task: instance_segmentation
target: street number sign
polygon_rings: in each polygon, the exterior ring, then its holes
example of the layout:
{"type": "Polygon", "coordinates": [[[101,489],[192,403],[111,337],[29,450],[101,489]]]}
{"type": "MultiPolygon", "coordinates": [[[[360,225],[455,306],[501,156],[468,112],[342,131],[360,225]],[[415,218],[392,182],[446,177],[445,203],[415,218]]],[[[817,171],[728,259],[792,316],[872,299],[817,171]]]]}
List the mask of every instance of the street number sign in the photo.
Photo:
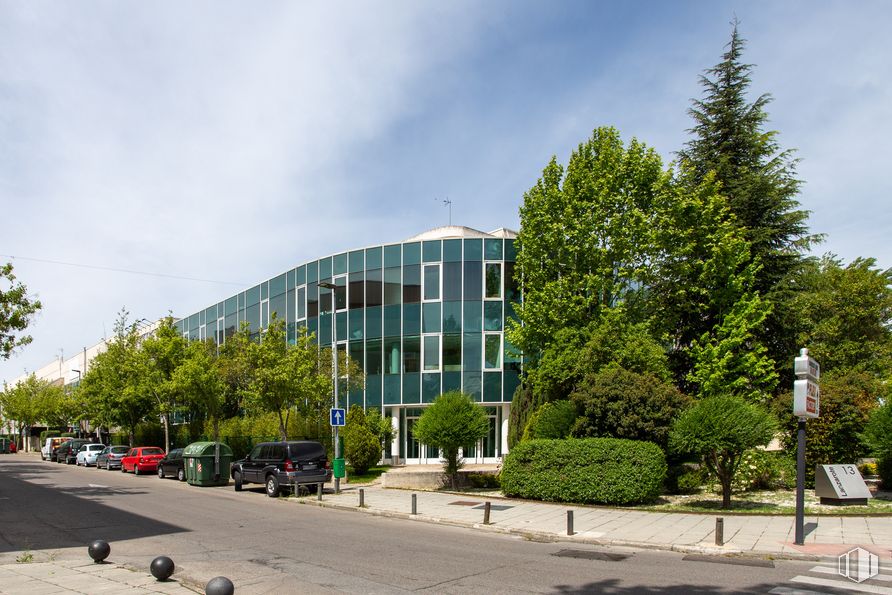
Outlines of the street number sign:
{"type": "Polygon", "coordinates": [[[341,408],[331,408],[330,411],[330,425],[334,427],[338,427],[345,426],[346,418],[345,413],[345,409],[341,408]]]}

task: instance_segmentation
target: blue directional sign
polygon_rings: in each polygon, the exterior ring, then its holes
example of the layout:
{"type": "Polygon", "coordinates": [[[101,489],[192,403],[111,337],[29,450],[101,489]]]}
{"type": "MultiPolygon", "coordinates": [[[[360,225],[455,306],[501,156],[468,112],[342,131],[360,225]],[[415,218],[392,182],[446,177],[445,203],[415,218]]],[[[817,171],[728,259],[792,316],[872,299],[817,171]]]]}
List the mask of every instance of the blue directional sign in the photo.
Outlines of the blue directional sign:
{"type": "Polygon", "coordinates": [[[346,417],[345,414],[345,409],[341,408],[330,408],[330,425],[334,427],[337,426],[345,426],[346,417]]]}

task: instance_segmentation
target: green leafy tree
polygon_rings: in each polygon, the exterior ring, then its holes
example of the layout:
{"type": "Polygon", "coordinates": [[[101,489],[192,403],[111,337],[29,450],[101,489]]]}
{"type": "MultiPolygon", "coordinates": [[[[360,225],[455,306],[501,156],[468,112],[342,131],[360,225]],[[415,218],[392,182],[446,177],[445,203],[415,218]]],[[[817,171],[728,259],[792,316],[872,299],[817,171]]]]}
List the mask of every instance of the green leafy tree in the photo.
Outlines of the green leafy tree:
{"type": "Polygon", "coordinates": [[[420,417],[413,427],[413,436],[421,443],[440,449],[444,460],[444,471],[451,478],[452,489],[456,488],[458,472],[462,465],[459,455],[459,449],[463,446],[475,443],[487,434],[489,426],[488,419],[482,407],[474,402],[471,397],[458,391],[451,391],[439,395],[432,405],[424,409],[420,417]]]}
{"type": "Polygon", "coordinates": [[[574,437],[610,437],[652,441],[665,450],[667,446],[669,433],[672,423],[679,413],[690,403],[690,399],[672,385],[649,373],[634,372],[613,364],[587,376],[577,387],[572,396],[576,408],[580,413],[572,429],[574,437]]]}
{"type": "Polygon", "coordinates": [[[874,410],[864,432],[863,440],[871,447],[872,454],[878,459],[877,463],[878,472],[882,481],[883,488],[889,490],[892,485],[892,395],[887,394],[885,402],[882,406],[874,410]]]}
{"type": "Polygon", "coordinates": [[[33,340],[30,336],[20,334],[28,327],[34,316],[42,307],[41,302],[28,296],[26,286],[16,280],[11,263],[0,266],[0,359],[8,359],[16,348],[29,344],[33,340]]]}
{"type": "Polygon", "coordinates": [[[772,415],[758,405],[752,404],[737,396],[711,396],[699,401],[681,415],[674,424],[670,433],[670,449],[676,453],[700,455],[709,471],[720,480],[722,488],[722,508],[727,509],[731,503],[732,484],[746,450],[767,444],[773,437],[776,427],[776,422],[772,415]]]}
{"type": "Polygon", "coordinates": [[[889,378],[892,367],[892,269],[880,270],[873,258],[859,258],[847,265],[834,255],[829,254],[818,260],[810,260],[796,281],[803,288],[792,301],[792,308],[796,313],[797,339],[800,346],[809,348],[810,354],[821,364],[822,372],[863,370],[882,378],[889,378]]]}
{"type": "Polygon", "coordinates": [[[41,419],[42,405],[47,399],[47,393],[56,394],[60,392],[58,387],[53,387],[48,381],[38,379],[33,373],[12,386],[4,384],[4,389],[0,394],[0,411],[3,417],[14,422],[21,442],[27,450],[28,443],[25,439],[26,432],[41,419]]]}
{"type": "Polygon", "coordinates": [[[154,399],[157,405],[157,411],[162,421],[164,432],[164,447],[166,452],[171,443],[169,425],[170,416],[176,406],[177,391],[173,382],[173,374],[182,363],[186,347],[186,341],[175,327],[172,316],[166,316],[150,336],[141,341],[138,351],[139,355],[138,364],[143,368],[139,374],[141,385],[140,390],[154,399]]]}

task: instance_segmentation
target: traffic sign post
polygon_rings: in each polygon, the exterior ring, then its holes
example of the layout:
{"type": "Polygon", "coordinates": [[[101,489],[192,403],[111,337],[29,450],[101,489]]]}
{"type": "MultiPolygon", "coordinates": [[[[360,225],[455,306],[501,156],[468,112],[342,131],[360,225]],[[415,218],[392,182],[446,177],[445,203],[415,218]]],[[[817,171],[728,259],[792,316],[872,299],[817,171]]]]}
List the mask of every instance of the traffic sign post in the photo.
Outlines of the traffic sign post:
{"type": "Polygon", "coordinates": [[[794,381],[793,413],[799,418],[797,433],[797,481],[795,531],[795,544],[804,545],[804,498],[805,476],[806,420],[810,418],[818,418],[820,410],[820,391],[818,383],[820,376],[820,367],[816,360],[810,357],[806,348],[800,350],[800,356],[794,359],[794,372],[798,379],[794,381]]]}
{"type": "Polygon", "coordinates": [[[330,425],[333,427],[341,427],[345,426],[345,409],[341,408],[330,408],[330,425]]]}

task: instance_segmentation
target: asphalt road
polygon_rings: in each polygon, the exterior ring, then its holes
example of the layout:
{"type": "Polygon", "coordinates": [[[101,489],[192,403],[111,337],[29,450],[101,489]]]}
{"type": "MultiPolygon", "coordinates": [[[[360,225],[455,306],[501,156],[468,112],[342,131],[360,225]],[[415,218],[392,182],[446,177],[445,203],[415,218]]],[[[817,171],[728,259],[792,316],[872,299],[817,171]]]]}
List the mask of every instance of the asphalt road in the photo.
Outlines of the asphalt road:
{"type": "Polygon", "coordinates": [[[396,593],[414,591],[440,593],[675,593],[702,594],[740,592],[763,593],[797,587],[790,579],[808,572],[816,563],[730,560],[739,563],[700,561],[673,552],[639,551],[561,543],[535,543],[512,537],[458,528],[314,507],[267,497],[260,487],[238,493],[229,488],[198,488],[172,480],[49,463],[31,455],[0,456],[0,562],[10,562],[23,551],[40,552],[46,556],[86,556],[86,545],[95,538],[107,539],[113,548],[110,560],[142,569],[157,555],[171,555],[177,565],[177,577],[198,586],[221,574],[233,580],[239,593],[396,593]]]}

